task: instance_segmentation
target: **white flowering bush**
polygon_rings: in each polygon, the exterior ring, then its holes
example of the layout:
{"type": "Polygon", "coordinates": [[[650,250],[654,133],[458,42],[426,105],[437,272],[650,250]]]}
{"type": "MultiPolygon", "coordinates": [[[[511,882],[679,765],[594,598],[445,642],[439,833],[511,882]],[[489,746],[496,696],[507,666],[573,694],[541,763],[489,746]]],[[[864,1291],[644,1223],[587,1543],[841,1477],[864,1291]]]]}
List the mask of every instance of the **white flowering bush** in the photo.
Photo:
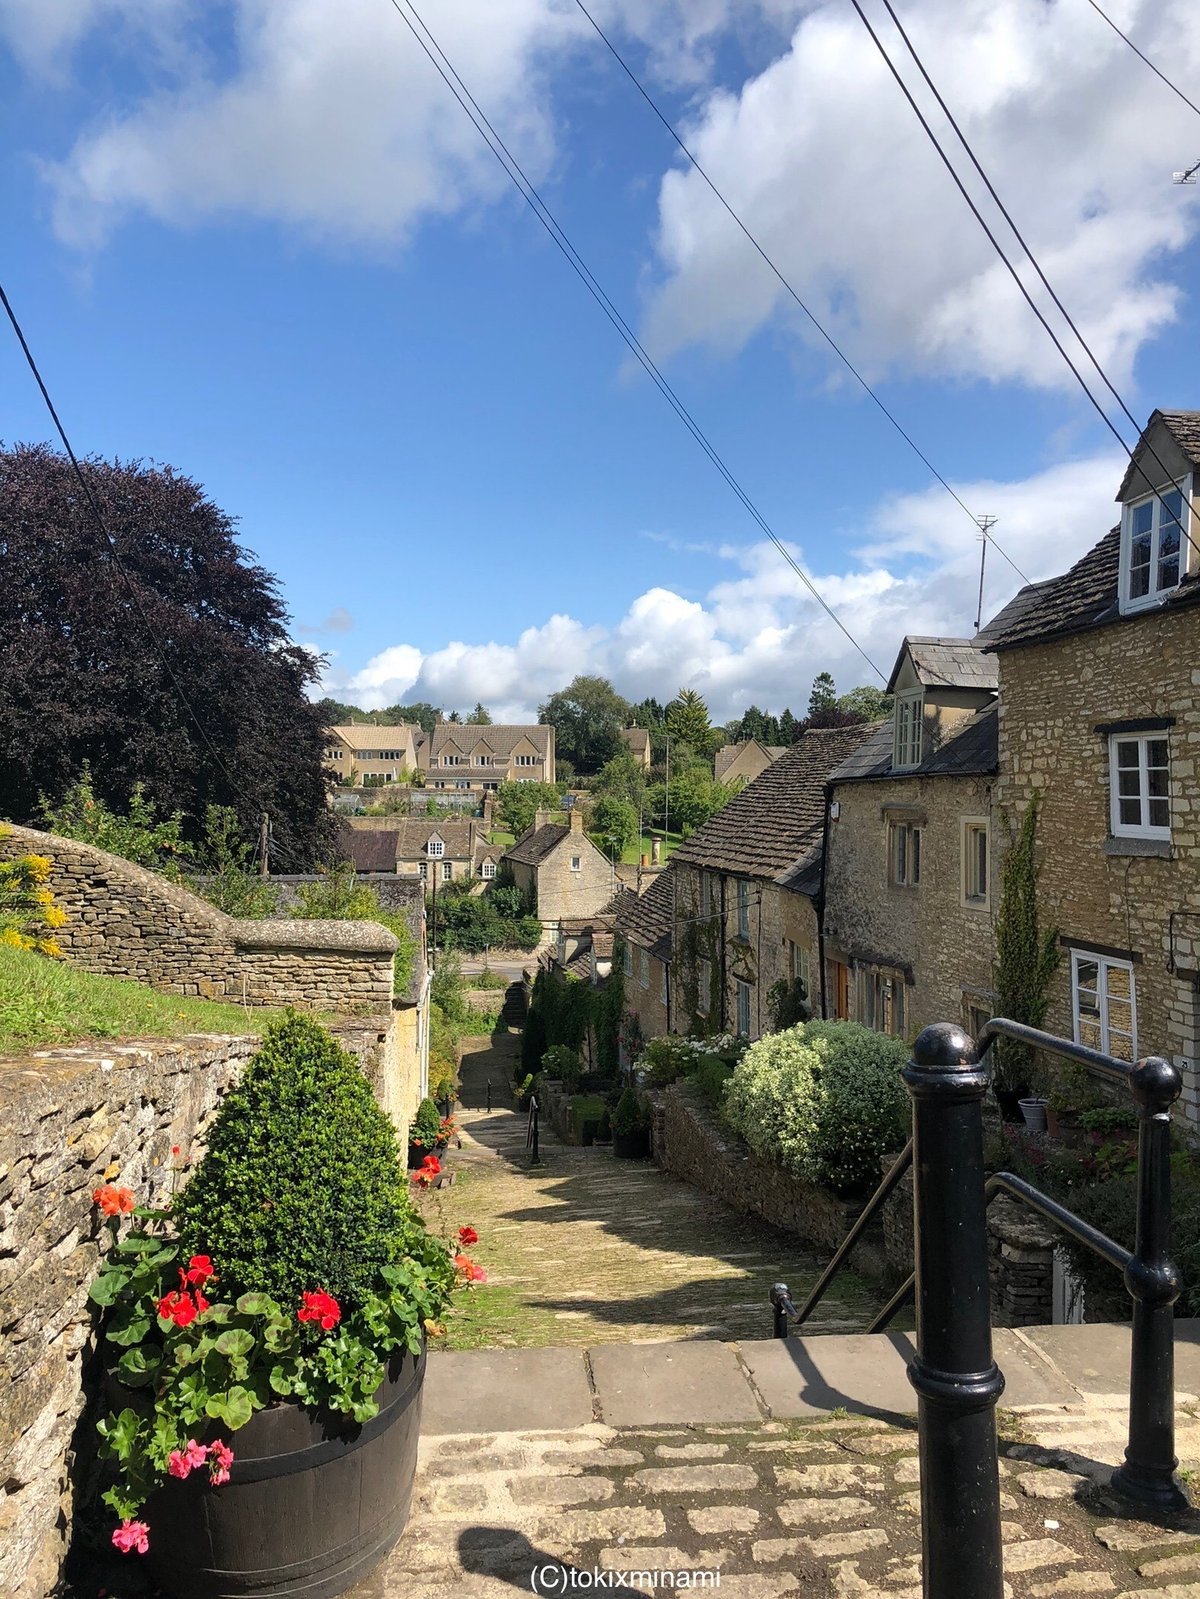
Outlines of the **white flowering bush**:
{"type": "Polygon", "coordinates": [[[639,1081],[648,1086],[663,1086],[683,1076],[693,1075],[703,1063],[717,1057],[729,1061],[737,1058],[744,1046],[744,1041],[728,1033],[703,1037],[687,1037],[670,1034],[650,1040],[635,1060],[634,1067],[639,1081]]]}
{"type": "Polygon", "coordinates": [[[760,1039],[746,1051],[725,1088],[724,1117],[755,1151],[776,1160],[795,1175],[844,1192],[874,1185],[878,1178],[880,1157],[903,1141],[908,1113],[907,1096],[898,1073],[910,1056],[905,1041],[884,1036],[855,1023],[812,1021],[760,1039]]]}

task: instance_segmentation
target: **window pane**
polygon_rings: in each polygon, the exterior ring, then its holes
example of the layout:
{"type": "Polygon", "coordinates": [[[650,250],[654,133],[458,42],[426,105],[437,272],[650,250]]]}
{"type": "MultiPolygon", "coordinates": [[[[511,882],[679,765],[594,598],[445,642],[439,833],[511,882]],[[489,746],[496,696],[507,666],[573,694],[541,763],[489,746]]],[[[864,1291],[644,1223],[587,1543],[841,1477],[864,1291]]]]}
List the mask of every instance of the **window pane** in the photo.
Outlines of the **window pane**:
{"type": "Polygon", "coordinates": [[[1098,1020],[1080,1015],[1078,1030],[1078,1040],[1084,1046],[1098,1050],[1102,1048],[1101,1032],[1098,1020]]]}
{"type": "Polygon", "coordinates": [[[1149,499],[1133,507],[1131,515],[1131,526],[1134,537],[1150,535],[1152,529],[1155,503],[1154,499],[1149,499]]]}
{"type": "Polygon", "coordinates": [[[1132,1035],[1133,1016],[1131,1004],[1126,1000],[1112,1000],[1109,1005],[1109,1014],[1108,1018],[1110,1033],[1119,1032],[1128,1036],[1132,1035]]]}
{"type": "Polygon", "coordinates": [[[909,829],[911,836],[911,883],[916,884],[920,882],[920,841],[921,837],[920,830],[916,828],[909,829]]]}
{"type": "MultiPolygon", "coordinates": [[[[1181,539],[1181,528],[1177,519],[1165,520],[1160,532],[1158,555],[1158,567],[1157,588],[1168,589],[1175,587],[1179,580],[1179,558],[1181,539]]],[[[1168,502],[1173,497],[1167,496],[1168,502]]]]}
{"type": "Polygon", "coordinates": [[[1119,1000],[1129,1001],[1131,994],[1131,973],[1127,968],[1109,964],[1106,968],[1106,991],[1110,1001],[1119,1000]]]}
{"type": "Polygon", "coordinates": [[[1149,802],[1149,825],[1156,828],[1170,828],[1169,801],[1164,798],[1152,798],[1149,802]]]}
{"type": "Polygon", "coordinates": [[[1151,538],[1148,533],[1145,537],[1135,537],[1131,542],[1129,591],[1132,598],[1142,597],[1149,593],[1150,584],[1151,538]]]}
{"type": "Polygon", "coordinates": [[[1117,765],[1119,770],[1124,771],[1130,769],[1136,772],[1139,765],[1139,747],[1137,739],[1123,739],[1116,742],[1117,765]]]}
{"type": "Polygon", "coordinates": [[[1076,980],[1078,989],[1095,991],[1098,987],[1099,967],[1096,961],[1088,959],[1080,959],[1076,966],[1076,980]]]}

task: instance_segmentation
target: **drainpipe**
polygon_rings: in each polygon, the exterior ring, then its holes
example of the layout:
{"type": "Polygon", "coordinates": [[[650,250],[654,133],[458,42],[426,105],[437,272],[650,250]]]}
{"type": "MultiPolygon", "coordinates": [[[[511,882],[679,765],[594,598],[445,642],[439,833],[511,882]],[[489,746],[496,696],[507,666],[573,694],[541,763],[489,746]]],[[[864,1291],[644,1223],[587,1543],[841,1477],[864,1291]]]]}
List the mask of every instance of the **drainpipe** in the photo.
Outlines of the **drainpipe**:
{"type": "Polygon", "coordinates": [[[824,811],[822,835],[822,850],[820,880],[815,909],[817,918],[820,1007],[820,1015],[823,1020],[828,1017],[825,947],[825,924],[824,919],[826,882],[831,836],[831,809],[833,785],[827,782],[824,786],[824,811]]]}
{"type": "Polygon", "coordinates": [[[720,948],[720,1008],[719,1027],[722,1034],[726,1031],[726,1003],[727,961],[726,957],[727,943],[727,915],[726,892],[727,878],[723,872],[720,876],[720,925],[721,929],[720,948]]]}

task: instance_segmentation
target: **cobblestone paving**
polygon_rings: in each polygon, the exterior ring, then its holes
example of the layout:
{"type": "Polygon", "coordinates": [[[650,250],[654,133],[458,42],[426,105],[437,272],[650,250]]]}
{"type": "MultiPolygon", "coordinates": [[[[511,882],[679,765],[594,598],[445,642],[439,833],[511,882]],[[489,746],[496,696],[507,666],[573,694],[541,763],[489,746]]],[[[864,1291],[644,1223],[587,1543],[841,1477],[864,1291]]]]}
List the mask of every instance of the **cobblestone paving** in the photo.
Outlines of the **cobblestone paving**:
{"type": "MultiPolygon", "coordinates": [[[[598,1342],[705,1337],[732,1339],[770,1336],[769,1285],[783,1275],[797,1296],[807,1291],[821,1264],[791,1236],[737,1212],[646,1162],[616,1161],[607,1145],[586,1149],[565,1146],[544,1129],[541,1170],[527,1170],[524,1118],[512,1112],[507,1091],[518,1036],[500,1035],[497,1041],[468,1039],[463,1064],[462,1149],[451,1151],[448,1166],[456,1180],[435,1197],[450,1227],[471,1223],[482,1239],[471,1252],[489,1272],[489,1285],[464,1297],[448,1324],[447,1348],[593,1345],[598,1342]],[[484,1111],[488,1077],[493,1085],[494,1114],[484,1111]]],[[[826,1332],[862,1330],[881,1299],[878,1289],[849,1274],[840,1277],[807,1330],[826,1332]]]]}
{"type": "MultiPolygon", "coordinates": [[[[720,1571],[719,1594],[735,1599],[801,1594],[807,1599],[855,1599],[872,1594],[920,1599],[919,1481],[915,1427],[886,1426],[871,1418],[830,1418],[813,1423],[614,1431],[598,1425],[570,1432],[425,1439],[411,1526],[382,1572],[356,1592],[356,1599],[434,1599],[461,1594],[496,1599],[531,1590],[534,1572],[544,1593],[575,1592],[593,1571],[626,1573],[630,1586],[615,1590],[650,1595],[686,1586],[673,1577],[657,1583],[641,1574],[720,1571]]],[[[1200,1516],[1194,1514],[1153,1523],[1133,1520],[1108,1491],[1096,1444],[1113,1460],[1102,1417],[1059,1414],[1022,1418],[1009,1430],[1038,1437],[1039,1443],[1005,1443],[1001,1463],[1006,1592],[1014,1599],[1051,1599],[1075,1595],[1125,1595],[1132,1599],[1200,1599],[1200,1516]]],[[[1184,1460],[1200,1458],[1200,1422],[1181,1417],[1179,1448],[1184,1460]]]]}

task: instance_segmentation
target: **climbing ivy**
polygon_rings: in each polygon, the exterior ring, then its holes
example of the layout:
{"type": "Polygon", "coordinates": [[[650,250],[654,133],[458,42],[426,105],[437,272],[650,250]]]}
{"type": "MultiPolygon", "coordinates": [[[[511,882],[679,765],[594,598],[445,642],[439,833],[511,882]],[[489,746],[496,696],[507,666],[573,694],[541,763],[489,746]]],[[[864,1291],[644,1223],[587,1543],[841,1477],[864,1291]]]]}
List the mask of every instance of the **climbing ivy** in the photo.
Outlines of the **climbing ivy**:
{"type": "MultiPolygon", "coordinates": [[[[1039,870],[1036,854],[1036,836],[1041,797],[1036,789],[1016,832],[1006,816],[1010,842],[1002,873],[1002,886],[995,927],[996,951],[994,974],[998,1013],[1006,1018],[1035,1027],[1042,1026],[1048,1006],[1049,986],[1060,961],[1057,926],[1042,933],[1039,924],[1037,893],[1039,870]]],[[[1033,1054],[1027,1046],[1003,1038],[995,1043],[995,1083],[1005,1089],[1027,1088],[1034,1080],[1033,1054]]]]}

